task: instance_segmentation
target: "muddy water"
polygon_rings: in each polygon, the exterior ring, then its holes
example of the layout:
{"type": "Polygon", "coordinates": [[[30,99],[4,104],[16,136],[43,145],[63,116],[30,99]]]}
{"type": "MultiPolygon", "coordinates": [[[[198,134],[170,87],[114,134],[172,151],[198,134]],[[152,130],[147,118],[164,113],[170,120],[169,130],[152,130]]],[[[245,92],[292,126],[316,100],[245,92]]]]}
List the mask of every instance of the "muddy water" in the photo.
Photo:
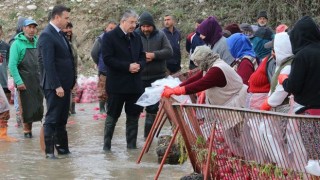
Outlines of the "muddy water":
{"type": "MultiPolygon", "coordinates": [[[[148,154],[144,154],[141,164],[136,164],[137,159],[144,144],[143,129],[144,118],[140,118],[138,140],[138,150],[127,150],[125,138],[125,114],[122,114],[118,122],[112,142],[112,150],[108,153],[102,152],[103,140],[104,119],[94,120],[93,115],[98,113],[93,109],[98,105],[94,104],[77,104],[76,110],[77,114],[69,119],[67,126],[69,137],[69,144],[72,154],[68,156],[61,156],[56,160],[48,160],[44,158],[44,154],[39,147],[39,139],[40,123],[34,123],[32,139],[24,139],[22,128],[15,127],[15,119],[13,107],[12,108],[8,134],[19,139],[19,142],[11,143],[0,141],[0,179],[128,179],[132,180],[149,179],[153,179],[158,168],[157,157],[155,151],[156,143],[157,139],[155,139],[148,154]]],[[[179,179],[183,176],[192,172],[191,164],[187,162],[182,165],[165,165],[159,179],[179,179]]],[[[170,129],[168,125],[162,130],[161,134],[170,134],[170,129]]]]}

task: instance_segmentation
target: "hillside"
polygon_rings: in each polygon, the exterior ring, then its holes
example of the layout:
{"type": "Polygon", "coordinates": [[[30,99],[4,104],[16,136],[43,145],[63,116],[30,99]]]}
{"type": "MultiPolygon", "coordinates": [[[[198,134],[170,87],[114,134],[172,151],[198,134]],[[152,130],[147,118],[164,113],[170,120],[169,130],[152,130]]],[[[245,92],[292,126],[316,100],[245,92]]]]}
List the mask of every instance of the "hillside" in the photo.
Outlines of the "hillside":
{"type": "MultiPolygon", "coordinates": [[[[80,65],[80,72],[87,74],[91,74],[95,73],[94,66],[90,56],[90,51],[94,40],[102,31],[105,22],[110,19],[119,20],[119,17],[124,10],[130,8],[136,10],[139,14],[146,10],[152,13],[157,23],[158,28],[162,28],[162,19],[165,14],[173,14],[179,19],[177,26],[182,32],[184,36],[193,30],[194,22],[197,18],[205,18],[211,15],[217,16],[222,25],[232,23],[243,23],[241,22],[255,23],[255,19],[256,15],[259,10],[265,10],[268,12],[270,24],[273,27],[281,23],[285,23],[291,25],[300,17],[306,14],[313,16],[319,23],[320,17],[320,5],[317,0],[280,0],[276,1],[264,0],[244,0],[240,1],[234,0],[140,0],[142,1],[134,0],[0,0],[0,23],[3,27],[5,34],[4,39],[8,41],[14,33],[18,16],[22,16],[34,18],[39,23],[39,33],[47,23],[47,15],[49,10],[56,4],[62,3],[71,8],[71,20],[74,25],[74,33],[77,37],[79,45],[80,65]]],[[[182,50],[184,54],[184,64],[187,64],[187,57],[183,46],[185,41],[182,41],[182,50]]]]}

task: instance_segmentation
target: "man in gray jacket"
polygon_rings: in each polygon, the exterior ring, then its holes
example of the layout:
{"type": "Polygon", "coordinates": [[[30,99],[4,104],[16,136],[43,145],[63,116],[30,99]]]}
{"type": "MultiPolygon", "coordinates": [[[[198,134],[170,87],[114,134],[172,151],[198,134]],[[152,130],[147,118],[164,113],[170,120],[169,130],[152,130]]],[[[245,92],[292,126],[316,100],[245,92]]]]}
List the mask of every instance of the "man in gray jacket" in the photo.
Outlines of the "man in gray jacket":
{"type": "MultiPolygon", "coordinates": [[[[143,45],[144,50],[146,54],[146,60],[147,62],[145,67],[142,72],[142,79],[144,83],[144,87],[150,87],[153,82],[166,76],[166,59],[171,57],[173,53],[170,43],[167,38],[164,32],[158,30],[155,25],[154,20],[152,16],[149,12],[144,12],[140,15],[139,22],[139,27],[136,31],[140,34],[143,45]]],[[[159,102],[154,105],[148,106],[146,108],[146,116],[144,134],[145,139],[150,131],[158,110],[159,102]]]]}

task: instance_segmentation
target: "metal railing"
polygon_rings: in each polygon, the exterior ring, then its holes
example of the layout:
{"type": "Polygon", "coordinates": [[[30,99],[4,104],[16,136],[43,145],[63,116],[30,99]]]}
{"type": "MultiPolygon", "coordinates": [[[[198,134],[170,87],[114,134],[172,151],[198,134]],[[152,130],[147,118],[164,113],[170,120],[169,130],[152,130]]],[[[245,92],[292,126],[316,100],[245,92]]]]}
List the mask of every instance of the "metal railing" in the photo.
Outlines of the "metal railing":
{"type": "Polygon", "coordinates": [[[173,107],[174,118],[184,139],[190,161],[193,166],[195,172],[204,174],[205,179],[311,179],[312,176],[306,172],[305,167],[309,159],[320,160],[320,117],[310,116],[290,115],[272,112],[266,112],[237,108],[232,108],[208,105],[187,104],[181,105],[174,102],[173,107]]]}

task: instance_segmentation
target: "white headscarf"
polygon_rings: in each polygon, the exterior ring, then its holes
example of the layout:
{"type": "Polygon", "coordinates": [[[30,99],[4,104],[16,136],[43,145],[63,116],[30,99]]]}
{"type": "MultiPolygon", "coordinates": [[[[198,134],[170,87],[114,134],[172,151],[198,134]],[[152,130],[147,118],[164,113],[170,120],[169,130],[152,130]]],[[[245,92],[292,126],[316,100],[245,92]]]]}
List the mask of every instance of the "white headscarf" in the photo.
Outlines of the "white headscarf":
{"type": "Polygon", "coordinates": [[[276,65],[277,67],[281,65],[285,59],[293,55],[292,48],[288,33],[286,32],[276,33],[274,40],[274,48],[276,59],[276,65]]]}

